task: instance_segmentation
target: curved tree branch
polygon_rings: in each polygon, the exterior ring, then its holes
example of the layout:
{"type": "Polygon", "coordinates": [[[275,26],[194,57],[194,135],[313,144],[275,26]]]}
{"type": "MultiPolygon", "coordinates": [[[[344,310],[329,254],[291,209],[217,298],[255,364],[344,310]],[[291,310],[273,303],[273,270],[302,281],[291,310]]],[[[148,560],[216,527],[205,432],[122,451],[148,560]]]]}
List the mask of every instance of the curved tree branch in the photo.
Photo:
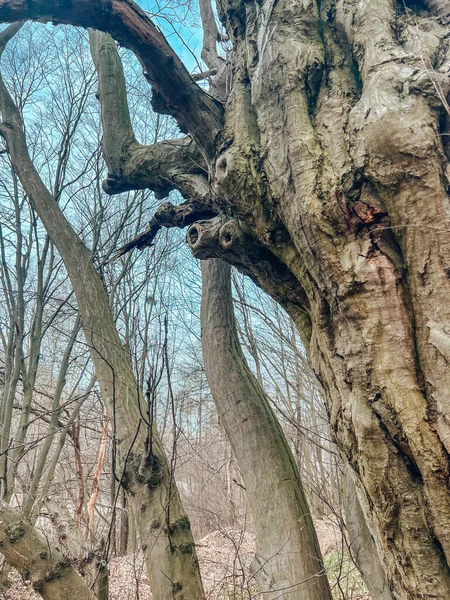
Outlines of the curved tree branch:
{"type": "Polygon", "coordinates": [[[189,137],[165,141],[148,146],[138,143],[134,134],[129,111],[123,67],[114,41],[110,35],[89,28],[90,47],[93,60],[98,75],[99,93],[103,134],[103,151],[108,170],[108,176],[103,185],[105,191],[111,194],[136,189],[151,188],[158,197],[165,197],[174,188],[187,195],[188,190],[184,190],[185,177],[203,176],[207,168],[203,157],[194,141],[189,137]]]}
{"type": "Polygon", "coordinates": [[[118,250],[117,254],[109,260],[112,261],[136,248],[141,250],[152,245],[154,240],[160,229],[176,227],[183,228],[202,218],[206,219],[214,217],[217,214],[211,209],[200,202],[192,201],[177,206],[170,203],[165,203],[160,206],[151,220],[145,231],[123,246],[118,250]]]}
{"type": "Polygon", "coordinates": [[[123,46],[133,51],[139,59],[153,88],[154,96],[154,107],[158,104],[158,110],[173,116],[184,133],[190,133],[209,159],[215,154],[214,142],[223,125],[223,106],[196,84],[179,58],[170,46],[164,36],[142,9],[131,0],[76,0],[72,2],[49,0],[0,0],[0,22],[11,22],[26,19],[57,24],[69,24],[86,28],[90,27],[107,32],[123,46]]]}

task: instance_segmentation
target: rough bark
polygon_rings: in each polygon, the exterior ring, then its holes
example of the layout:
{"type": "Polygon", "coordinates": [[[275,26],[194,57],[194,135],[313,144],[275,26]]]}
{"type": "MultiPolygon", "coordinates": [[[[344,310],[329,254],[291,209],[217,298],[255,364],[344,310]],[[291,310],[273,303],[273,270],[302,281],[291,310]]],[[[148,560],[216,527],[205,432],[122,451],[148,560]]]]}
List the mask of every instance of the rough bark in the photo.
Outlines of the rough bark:
{"type": "Polygon", "coordinates": [[[1,551],[7,561],[20,572],[25,581],[30,582],[34,590],[41,595],[44,600],[95,600],[95,596],[90,590],[86,582],[71,565],[70,561],[55,549],[50,547],[46,538],[37,532],[20,512],[11,508],[5,502],[0,502],[0,533],[1,551]]]}
{"type": "Polygon", "coordinates": [[[240,346],[234,313],[231,288],[231,271],[229,265],[217,259],[203,261],[202,276],[201,333],[205,371],[218,413],[237,460],[251,510],[256,538],[256,555],[251,567],[260,590],[268,600],[274,600],[281,597],[287,600],[324,600],[332,598],[325,571],[313,523],[296,464],[278,421],[273,413],[263,390],[248,366],[240,346]]]}
{"type": "Polygon", "coordinates": [[[6,140],[12,163],[29,198],[63,260],[74,290],[86,339],[94,364],[103,399],[109,410],[122,460],[119,476],[139,517],[141,538],[151,585],[155,599],[176,598],[202,599],[203,592],[189,520],[184,512],[162,444],[156,431],[149,431],[142,417],[146,411],[138,389],[127,352],[118,335],[103,284],[92,263],[90,253],[73,230],[40,178],[29,157],[20,114],[0,77],[0,109],[3,117],[0,133],[6,140]]]}
{"type": "MultiPolygon", "coordinates": [[[[448,27],[448,0],[431,0],[422,4],[387,0],[324,0],[320,5],[310,0],[255,3],[219,0],[219,13],[233,47],[233,80],[219,136],[216,119],[204,141],[203,153],[215,159],[209,169],[209,200],[222,220],[234,220],[242,253],[232,252],[232,233],[224,246],[219,236],[213,236],[201,257],[218,256],[233,264],[245,260],[248,273],[291,312],[300,331],[325,396],[333,436],[361,484],[363,507],[395,600],[442,599],[449,598],[450,530],[449,458],[450,442],[450,352],[449,135],[448,101],[450,61],[448,27]],[[280,291],[276,283],[276,272],[283,272],[289,285],[280,291]],[[271,261],[250,261],[262,247],[271,261]]],[[[93,14],[82,0],[70,4],[1,0],[0,19],[42,18],[36,9],[50,6],[53,19],[81,25],[80,7],[93,14]]],[[[114,38],[124,38],[123,22],[103,20],[114,38]]],[[[202,150],[197,118],[192,123],[192,136],[202,150]]],[[[179,109],[166,103],[173,115],[179,116],[179,109]]],[[[204,114],[204,103],[198,102],[199,114],[204,114]]],[[[115,11],[105,3],[107,14],[115,11]]]]}

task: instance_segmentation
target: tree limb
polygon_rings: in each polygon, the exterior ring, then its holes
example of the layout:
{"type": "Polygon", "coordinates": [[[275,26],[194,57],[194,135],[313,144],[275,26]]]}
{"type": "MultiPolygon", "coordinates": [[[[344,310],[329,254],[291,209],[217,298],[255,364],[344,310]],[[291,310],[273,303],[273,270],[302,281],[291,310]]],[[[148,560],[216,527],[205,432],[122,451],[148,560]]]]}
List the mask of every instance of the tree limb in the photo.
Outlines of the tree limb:
{"type": "Polygon", "coordinates": [[[57,24],[70,24],[86,28],[91,27],[107,32],[123,46],[133,51],[139,59],[153,88],[154,98],[153,104],[159,110],[173,116],[184,133],[190,133],[209,159],[214,157],[215,149],[214,142],[223,125],[223,106],[196,84],[179,58],[170,46],[164,36],[142,9],[131,0],[75,0],[71,2],[48,0],[0,0],[0,22],[13,22],[26,19],[57,24]]]}
{"type": "Polygon", "coordinates": [[[136,248],[141,250],[145,248],[153,245],[153,241],[162,227],[168,228],[175,227],[183,228],[193,223],[199,219],[215,217],[216,213],[212,209],[199,202],[192,201],[176,206],[170,203],[165,203],[160,206],[151,220],[146,230],[135,238],[120,248],[115,256],[109,260],[112,261],[136,248]]]}
{"type": "Polygon", "coordinates": [[[219,35],[215,18],[212,8],[211,0],[199,0],[199,4],[203,33],[203,45],[201,53],[201,57],[209,69],[220,68],[222,61],[217,52],[217,42],[219,35]]]}
{"type": "Polygon", "coordinates": [[[12,508],[4,502],[0,502],[0,550],[8,562],[20,572],[25,580],[31,582],[34,589],[46,600],[94,600],[95,597],[84,580],[71,565],[70,561],[61,555],[59,551],[50,547],[47,539],[35,530],[28,522],[20,512],[12,508]]]}
{"type": "Polygon", "coordinates": [[[169,140],[148,146],[138,143],[134,134],[129,111],[123,67],[114,41],[110,35],[89,28],[89,34],[91,53],[98,77],[103,135],[103,151],[108,170],[108,176],[102,187],[108,193],[113,194],[135,189],[152,189],[157,197],[166,197],[172,189],[177,189],[183,194],[183,176],[203,176],[206,172],[206,165],[202,154],[193,140],[188,137],[180,139],[169,140]]]}
{"type": "Polygon", "coordinates": [[[2,54],[7,44],[14,36],[23,26],[25,22],[21,22],[11,23],[7,28],[0,33],[0,55],[2,54]]]}

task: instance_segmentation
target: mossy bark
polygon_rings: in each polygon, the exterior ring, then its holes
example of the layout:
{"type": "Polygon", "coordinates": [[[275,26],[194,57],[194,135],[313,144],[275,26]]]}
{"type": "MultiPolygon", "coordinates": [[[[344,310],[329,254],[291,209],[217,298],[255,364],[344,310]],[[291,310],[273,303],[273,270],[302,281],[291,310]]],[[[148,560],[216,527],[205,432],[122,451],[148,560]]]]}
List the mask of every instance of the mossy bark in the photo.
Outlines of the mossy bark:
{"type": "MultiPolygon", "coordinates": [[[[448,599],[450,586],[450,466],[450,314],[449,91],[450,47],[448,34],[449,0],[426,0],[420,3],[379,0],[267,1],[260,3],[219,0],[219,13],[233,48],[233,82],[222,116],[214,103],[210,133],[202,146],[198,117],[192,120],[192,135],[205,157],[207,199],[217,214],[216,221],[191,225],[190,245],[199,258],[220,257],[241,269],[282,304],[295,320],[324,393],[333,436],[361,486],[361,504],[395,600],[448,599]]],[[[90,14],[98,21],[99,10],[110,11],[113,19],[99,24],[121,41],[137,30],[124,19],[117,21],[118,8],[134,4],[129,0],[112,0],[112,8],[99,1],[72,3],[70,9],[49,0],[6,0],[0,4],[0,21],[30,17],[84,25],[90,14]]],[[[191,79],[186,89],[189,101],[164,105],[188,131],[195,85],[191,79]]],[[[209,112],[196,90],[199,116],[209,112]]],[[[136,53],[157,42],[149,35],[136,53]]],[[[173,103],[180,99],[178,86],[173,89],[173,103]]]]}
{"type": "Polygon", "coordinates": [[[95,596],[90,589],[88,584],[77,572],[68,558],[63,556],[59,551],[49,545],[48,540],[34,529],[19,510],[14,510],[4,502],[0,502],[0,550],[9,564],[16,568],[29,585],[46,600],[95,600],[95,596]]]}

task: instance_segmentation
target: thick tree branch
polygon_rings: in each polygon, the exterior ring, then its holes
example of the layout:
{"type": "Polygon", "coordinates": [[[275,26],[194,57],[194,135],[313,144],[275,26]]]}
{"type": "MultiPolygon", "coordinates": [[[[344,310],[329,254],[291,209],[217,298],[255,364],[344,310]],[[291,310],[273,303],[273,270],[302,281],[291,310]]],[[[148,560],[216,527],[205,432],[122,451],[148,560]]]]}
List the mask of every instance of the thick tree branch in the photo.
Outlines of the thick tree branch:
{"type": "Polygon", "coordinates": [[[24,24],[24,22],[17,22],[11,24],[4,30],[0,34],[0,55],[2,54],[7,44],[22,27],[24,24]]]}
{"type": "Polygon", "coordinates": [[[111,261],[129,252],[135,248],[142,249],[153,245],[153,241],[161,228],[169,228],[174,227],[183,228],[193,223],[199,219],[213,218],[216,214],[212,209],[199,202],[192,201],[176,206],[170,203],[165,203],[160,206],[151,220],[146,230],[135,238],[120,248],[111,261]]]}
{"type": "Polygon", "coordinates": [[[114,40],[107,34],[89,29],[91,54],[98,74],[99,92],[103,133],[103,151],[108,170],[108,176],[103,186],[107,193],[118,193],[129,190],[151,188],[158,197],[165,197],[173,189],[177,189],[183,193],[183,185],[186,177],[203,176],[206,171],[206,165],[202,154],[193,140],[188,138],[169,140],[149,146],[138,143],[134,134],[129,111],[123,67],[114,40]]]}
{"type": "Polygon", "coordinates": [[[193,194],[198,198],[203,196],[207,182],[205,175],[204,160],[196,145],[191,139],[187,138],[169,140],[148,146],[137,143],[128,146],[122,155],[118,171],[109,171],[107,179],[103,183],[103,188],[109,195],[131,190],[148,189],[154,190],[156,198],[165,198],[171,190],[176,189],[186,196],[193,194]]]}
{"type": "Polygon", "coordinates": [[[46,600],[94,600],[95,598],[84,579],[80,576],[72,566],[69,560],[64,557],[55,549],[50,547],[46,538],[40,534],[33,528],[19,511],[13,509],[5,503],[0,502],[0,549],[6,560],[20,572],[25,580],[30,581],[34,589],[46,600]]]}
{"type": "Polygon", "coordinates": [[[236,267],[240,271],[249,276],[258,286],[263,288],[275,298],[291,313],[293,309],[297,311],[299,306],[308,307],[308,301],[303,290],[296,279],[285,265],[268,249],[262,245],[251,235],[245,231],[237,219],[229,219],[222,214],[212,219],[197,221],[190,226],[187,233],[187,241],[195,257],[201,259],[220,258],[236,267]]]}
{"type": "Polygon", "coordinates": [[[288,268],[271,252],[243,229],[237,219],[229,219],[224,214],[218,215],[214,209],[201,202],[191,201],[177,206],[167,203],[160,206],[144,232],[120,248],[111,261],[136,248],[141,249],[151,246],[160,229],[176,227],[181,228],[188,226],[187,241],[195,257],[200,259],[219,258],[234,266],[242,273],[249,276],[255,283],[273,296],[287,311],[299,327],[306,341],[310,335],[310,318],[306,311],[309,304],[303,289],[288,268]]]}
{"type": "Polygon", "coordinates": [[[107,32],[123,46],[133,51],[139,59],[152,86],[156,103],[161,111],[173,116],[184,133],[190,133],[209,158],[213,158],[215,151],[214,142],[223,125],[223,106],[203,90],[196,84],[179,58],[170,46],[164,36],[140,7],[131,0],[77,0],[72,2],[48,0],[0,0],[0,21],[9,22],[31,19],[36,21],[69,24],[86,28],[90,27],[107,32]]]}

